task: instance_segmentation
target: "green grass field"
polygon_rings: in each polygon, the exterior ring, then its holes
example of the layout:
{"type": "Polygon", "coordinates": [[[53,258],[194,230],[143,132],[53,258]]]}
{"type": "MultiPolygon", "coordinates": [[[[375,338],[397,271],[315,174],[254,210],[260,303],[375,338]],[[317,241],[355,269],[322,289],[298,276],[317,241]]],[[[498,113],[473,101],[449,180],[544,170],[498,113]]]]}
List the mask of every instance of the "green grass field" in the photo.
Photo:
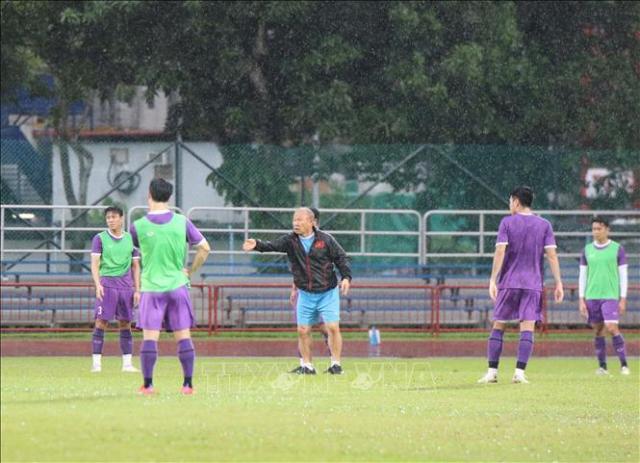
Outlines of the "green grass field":
{"type": "MultiPolygon", "coordinates": [[[[290,461],[335,460],[578,461],[639,461],[639,359],[631,361],[632,376],[620,377],[615,360],[610,358],[612,377],[595,377],[593,359],[533,359],[528,370],[531,385],[510,384],[514,358],[503,359],[499,384],[483,386],[474,383],[486,369],[483,359],[345,359],[346,374],[337,378],[322,374],[303,377],[283,373],[295,366],[291,360],[198,358],[196,369],[196,396],[178,395],[181,370],[175,357],[160,357],[156,371],[157,396],[143,397],[134,393],[140,383],[140,375],[120,373],[118,357],[105,357],[101,374],[90,374],[90,358],[1,358],[1,461],[140,461],[285,460],[290,461]]],[[[315,365],[325,367],[326,359],[317,360],[315,365]]]]}

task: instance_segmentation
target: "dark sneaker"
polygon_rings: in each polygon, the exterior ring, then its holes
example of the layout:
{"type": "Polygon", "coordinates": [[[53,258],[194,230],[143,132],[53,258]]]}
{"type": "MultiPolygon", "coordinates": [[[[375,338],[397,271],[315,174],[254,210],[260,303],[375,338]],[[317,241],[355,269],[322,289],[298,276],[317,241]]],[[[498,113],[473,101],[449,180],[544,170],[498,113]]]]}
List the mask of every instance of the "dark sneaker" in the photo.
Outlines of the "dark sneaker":
{"type": "Polygon", "coordinates": [[[337,364],[335,364],[326,370],[326,374],[327,373],[334,375],[339,375],[343,374],[343,370],[341,366],[337,364]]]}
{"type": "Polygon", "coordinates": [[[299,366],[293,369],[294,370],[289,371],[289,373],[294,374],[302,374],[303,366],[299,366]]]}
{"type": "Polygon", "coordinates": [[[316,371],[317,370],[306,367],[300,367],[302,368],[300,373],[298,374],[307,375],[316,375],[316,371]]]}

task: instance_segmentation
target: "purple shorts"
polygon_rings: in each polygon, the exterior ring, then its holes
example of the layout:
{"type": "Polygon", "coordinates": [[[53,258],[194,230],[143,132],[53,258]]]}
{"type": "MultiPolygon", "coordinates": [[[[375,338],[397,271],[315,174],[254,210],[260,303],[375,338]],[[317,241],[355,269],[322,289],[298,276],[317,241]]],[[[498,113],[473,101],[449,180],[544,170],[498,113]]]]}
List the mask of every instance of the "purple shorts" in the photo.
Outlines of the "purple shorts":
{"type": "Polygon", "coordinates": [[[542,291],[523,289],[499,289],[493,315],[493,321],[508,321],[512,320],[527,321],[542,321],[542,291]]]}
{"type": "Polygon", "coordinates": [[[166,292],[143,292],[141,295],[138,326],[143,329],[152,330],[160,330],[164,327],[165,329],[174,331],[192,328],[196,326],[194,311],[190,298],[188,286],[183,286],[172,291],[166,292]]]}
{"type": "Polygon", "coordinates": [[[94,306],[94,318],[106,321],[112,321],[114,318],[120,321],[133,321],[133,298],[134,290],[105,287],[102,302],[96,298],[94,306]]]}
{"type": "Polygon", "coordinates": [[[595,299],[593,300],[587,300],[586,304],[588,312],[588,323],[618,323],[619,319],[618,306],[618,300],[612,299],[595,299]]]}

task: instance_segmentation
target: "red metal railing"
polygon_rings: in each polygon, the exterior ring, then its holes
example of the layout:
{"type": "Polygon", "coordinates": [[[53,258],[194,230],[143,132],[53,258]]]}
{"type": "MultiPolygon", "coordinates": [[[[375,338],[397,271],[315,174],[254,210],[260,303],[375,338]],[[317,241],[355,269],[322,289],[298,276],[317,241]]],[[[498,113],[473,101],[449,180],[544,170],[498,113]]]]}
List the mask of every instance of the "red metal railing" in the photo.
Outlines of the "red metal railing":
{"type": "MultiPolygon", "coordinates": [[[[486,331],[491,322],[490,317],[494,303],[488,298],[488,287],[484,285],[445,285],[353,284],[349,295],[342,298],[341,324],[344,331],[364,331],[372,324],[384,326],[386,331],[425,332],[434,334],[453,331],[486,331]]],[[[191,284],[191,295],[200,332],[205,330],[210,334],[225,331],[290,331],[295,325],[294,313],[289,301],[290,285],[279,283],[254,283],[250,284],[191,284]]],[[[86,331],[93,323],[94,289],[92,283],[57,283],[27,282],[17,283],[1,282],[2,294],[0,308],[1,331],[86,331]]],[[[555,332],[569,326],[586,328],[586,322],[579,317],[576,285],[566,285],[565,290],[565,303],[558,307],[553,301],[553,287],[544,289],[542,331],[546,332],[553,324],[555,332]]],[[[627,323],[640,324],[640,285],[630,285],[628,309],[632,314],[627,323]]]]}
{"type": "MultiPolygon", "coordinates": [[[[17,283],[1,282],[0,287],[1,292],[0,303],[0,322],[2,332],[19,331],[46,331],[57,332],[86,331],[94,322],[94,312],[95,290],[92,283],[65,283],[23,282],[17,283]],[[87,325],[81,329],[76,325],[87,325]]],[[[208,322],[208,317],[211,312],[212,292],[212,285],[194,284],[191,287],[191,297],[198,325],[203,325],[208,322]]]]}
{"type": "MultiPolygon", "coordinates": [[[[344,331],[361,331],[367,329],[364,325],[379,324],[387,326],[386,330],[395,330],[419,332],[429,331],[433,328],[435,299],[435,286],[392,284],[353,284],[349,296],[342,297],[341,325],[344,331]],[[389,292],[395,295],[389,298],[389,292]]],[[[279,283],[250,283],[248,284],[226,284],[214,285],[213,313],[211,317],[214,324],[209,326],[209,332],[230,331],[290,331],[295,324],[295,315],[289,300],[291,285],[279,283]]]]}

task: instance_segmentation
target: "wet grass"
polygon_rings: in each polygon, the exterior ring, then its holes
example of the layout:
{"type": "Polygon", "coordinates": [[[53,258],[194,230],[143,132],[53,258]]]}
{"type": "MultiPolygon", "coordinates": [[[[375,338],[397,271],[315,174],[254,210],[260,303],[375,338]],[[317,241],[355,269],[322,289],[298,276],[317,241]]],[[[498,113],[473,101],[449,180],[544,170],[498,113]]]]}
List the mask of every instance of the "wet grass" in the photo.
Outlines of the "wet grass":
{"type": "MultiPolygon", "coordinates": [[[[418,460],[495,461],[639,461],[640,455],[637,437],[640,431],[638,381],[639,361],[632,360],[632,376],[621,377],[611,358],[612,377],[595,377],[593,359],[533,359],[527,371],[532,384],[510,384],[514,358],[503,359],[499,384],[482,386],[474,383],[486,368],[483,359],[346,359],[344,376],[296,376],[285,373],[293,366],[289,360],[197,358],[195,382],[198,394],[184,397],[179,394],[181,372],[177,358],[160,357],[154,377],[158,395],[145,398],[134,393],[141,382],[140,375],[120,373],[118,357],[106,357],[101,374],[89,374],[90,358],[1,358],[1,461],[213,461],[217,460],[254,461],[418,460]]],[[[326,368],[327,359],[320,359],[315,366],[326,368]]]]}

